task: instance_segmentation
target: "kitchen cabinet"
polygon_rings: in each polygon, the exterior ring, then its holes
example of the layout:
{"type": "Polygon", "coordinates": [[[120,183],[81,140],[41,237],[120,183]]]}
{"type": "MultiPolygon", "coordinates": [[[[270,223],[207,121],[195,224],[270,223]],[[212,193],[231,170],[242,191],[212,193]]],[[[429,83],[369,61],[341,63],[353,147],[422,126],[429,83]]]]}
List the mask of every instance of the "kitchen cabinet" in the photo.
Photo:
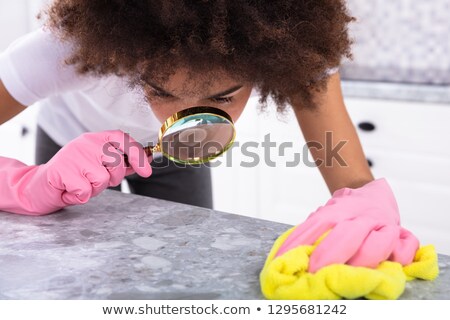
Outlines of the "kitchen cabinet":
{"type": "Polygon", "coordinates": [[[38,108],[33,105],[11,120],[4,124],[0,125],[0,155],[6,157],[17,159],[29,165],[34,164],[36,128],[36,120],[38,108]]]}

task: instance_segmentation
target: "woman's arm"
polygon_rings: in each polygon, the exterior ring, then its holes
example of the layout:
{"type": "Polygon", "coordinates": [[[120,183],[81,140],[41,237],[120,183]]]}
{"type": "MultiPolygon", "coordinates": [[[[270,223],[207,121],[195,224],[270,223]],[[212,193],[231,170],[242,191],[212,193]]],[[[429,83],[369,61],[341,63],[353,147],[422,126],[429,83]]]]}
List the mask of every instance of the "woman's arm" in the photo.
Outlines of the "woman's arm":
{"type": "Polygon", "coordinates": [[[404,266],[411,263],[420,244],[415,236],[400,225],[400,216],[395,197],[386,179],[374,179],[370,170],[354,127],[345,108],[341,91],[339,73],[329,77],[326,91],[317,109],[313,110],[294,108],[298,120],[307,142],[317,142],[310,146],[310,150],[330,190],[333,194],[329,201],[310,214],[306,220],[297,226],[284,241],[277,254],[280,255],[299,246],[314,244],[327,233],[325,237],[311,254],[308,267],[310,272],[314,272],[325,266],[337,263],[374,268],[384,261],[388,260],[398,262],[404,266]],[[331,151],[343,141],[347,141],[337,154],[331,151]],[[326,140],[326,132],[332,132],[332,142],[326,140]],[[331,163],[326,163],[326,158],[335,157],[331,163]],[[318,143],[324,147],[318,149],[318,143]],[[341,165],[337,160],[345,162],[341,165]]]}
{"type": "Polygon", "coordinates": [[[127,134],[119,130],[91,133],[86,133],[78,137],[66,145],[51,159],[45,165],[28,166],[16,160],[0,156],[0,211],[31,215],[40,215],[50,213],[67,206],[85,203],[91,198],[97,195],[108,187],[119,185],[125,176],[135,173],[146,178],[150,176],[152,172],[150,164],[151,160],[142,148],[134,148],[138,143],[127,134]],[[124,161],[125,154],[128,158],[128,165],[124,161]]]}
{"type": "Polygon", "coordinates": [[[2,81],[0,79],[0,125],[12,118],[16,115],[23,111],[26,107],[22,105],[13,98],[6,89],[2,81]]]}
{"type": "Polygon", "coordinates": [[[313,110],[299,108],[294,106],[294,110],[304,136],[306,141],[309,142],[315,141],[308,147],[331,193],[343,187],[358,188],[375,179],[370,170],[355,129],[347,112],[342,96],[339,73],[335,73],[329,77],[326,93],[317,109],[313,110]],[[326,132],[331,132],[332,141],[326,138],[326,132]],[[336,157],[337,153],[342,159],[336,157]],[[334,148],[334,159],[332,159],[333,155],[334,148]]]}

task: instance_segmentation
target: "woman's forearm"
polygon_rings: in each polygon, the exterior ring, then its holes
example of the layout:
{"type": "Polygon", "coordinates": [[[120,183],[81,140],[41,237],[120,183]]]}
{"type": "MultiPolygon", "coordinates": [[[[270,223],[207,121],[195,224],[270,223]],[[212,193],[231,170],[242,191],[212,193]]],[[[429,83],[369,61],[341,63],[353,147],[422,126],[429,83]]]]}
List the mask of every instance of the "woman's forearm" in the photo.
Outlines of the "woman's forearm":
{"type": "Polygon", "coordinates": [[[296,115],[305,139],[309,144],[309,149],[331,193],[343,187],[358,188],[375,179],[374,178],[369,167],[360,142],[353,124],[345,107],[341,91],[339,73],[330,76],[327,89],[320,106],[314,110],[302,109],[294,107],[296,115]]]}

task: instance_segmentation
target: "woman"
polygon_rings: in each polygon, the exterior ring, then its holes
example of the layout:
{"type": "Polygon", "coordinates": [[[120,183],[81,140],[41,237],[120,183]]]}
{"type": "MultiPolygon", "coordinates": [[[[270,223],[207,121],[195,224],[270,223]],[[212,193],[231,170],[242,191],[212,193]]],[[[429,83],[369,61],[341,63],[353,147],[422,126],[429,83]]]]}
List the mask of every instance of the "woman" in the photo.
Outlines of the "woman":
{"type": "Polygon", "coordinates": [[[205,206],[211,206],[210,178],[208,168],[176,168],[169,162],[163,164],[160,172],[152,171],[146,156],[141,148],[126,148],[126,143],[146,143],[153,139],[161,123],[173,113],[194,105],[208,105],[225,110],[236,122],[252,92],[259,94],[261,105],[271,97],[281,113],[289,104],[294,110],[305,139],[325,145],[325,132],[331,131],[335,141],[349,141],[340,151],[341,162],[325,163],[327,148],[309,148],[333,196],[329,202],[310,216],[286,242],[280,254],[300,244],[311,244],[326,231],[333,229],[311,257],[310,270],[316,270],[326,264],[342,262],[358,265],[373,266],[388,258],[405,264],[411,262],[418,243],[414,236],[400,227],[398,212],[392,193],[385,180],[374,180],[343,102],[337,69],[343,57],[350,57],[350,42],[346,27],[352,19],[347,13],[343,1],[335,0],[309,1],[144,1],[56,0],[48,10],[47,29],[37,31],[18,40],[0,58],[0,124],[20,112],[28,105],[41,101],[42,109],[38,122],[37,166],[28,167],[12,159],[1,158],[0,167],[1,210],[26,214],[42,214],[52,212],[69,205],[84,203],[110,186],[117,186],[125,176],[136,193],[205,206]],[[113,164],[105,154],[104,145],[122,160],[113,164]],[[136,93],[141,93],[148,103],[143,107],[136,93]],[[123,154],[128,156],[130,167],[125,164],[123,154]],[[194,200],[193,194],[203,196],[194,200]]]}

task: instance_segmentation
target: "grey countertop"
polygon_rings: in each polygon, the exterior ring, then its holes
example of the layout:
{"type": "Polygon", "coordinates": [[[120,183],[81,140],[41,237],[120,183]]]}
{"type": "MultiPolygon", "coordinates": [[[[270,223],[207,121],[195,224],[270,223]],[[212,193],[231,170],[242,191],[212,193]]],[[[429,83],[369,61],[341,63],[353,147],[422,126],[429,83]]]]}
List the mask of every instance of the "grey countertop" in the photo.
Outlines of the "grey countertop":
{"type": "Polygon", "coordinates": [[[368,81],[354,81],[343,78],[342,87],[344,97],[349,98],[357,98],[376,99],[389,100],[408,101],[426,103],[449,105],[450,103],[450,85],[431,85],[409,84],[368,81]]]}
{"type": "Polygon", "coordinates": [[[342,83],[342,91],[345,98],[360,98],[373,99],[392,100],[407,101],[448,105],[450,104],[450,85],[431,85],[396,83],[369,81],[354,81],[343,78],[342,83]]]}
{"type": "MultiPolygon", "coordinates": [[[[107,190],[100,196],[91,200],[88,204],[69,208],[55,214],[37,217],[0,213],[0,299],[256,299],[263,299],[259,284],[259,274],[269,251],[276,237],[287,229],[287,225],[165,201],[107,190]]],[[[403,299],[450,299],[450,257],[441,255],[439,260],[441,273],[439,278],[433,282],[415,281],[408,283],[403,299]]]]}

